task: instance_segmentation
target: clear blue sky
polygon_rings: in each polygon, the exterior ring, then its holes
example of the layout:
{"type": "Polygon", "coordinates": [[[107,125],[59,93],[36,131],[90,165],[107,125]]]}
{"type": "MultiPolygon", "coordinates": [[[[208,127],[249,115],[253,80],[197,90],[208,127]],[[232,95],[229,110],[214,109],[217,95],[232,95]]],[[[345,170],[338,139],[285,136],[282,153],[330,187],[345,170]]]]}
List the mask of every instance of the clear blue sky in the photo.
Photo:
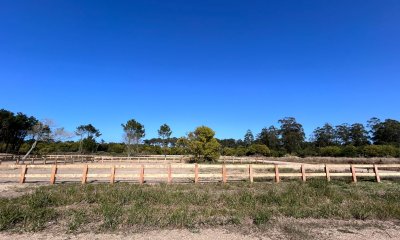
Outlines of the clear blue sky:
{"type": "Polygon", "coordinates": [[[331,0],[221,1],[216,0],[180,1],[52,0],[1,0],[0,5],[0,108],[27,113],[40,119],[49,118],[72,132],[79,124],[91,123],[103,133],[102,138],[107,141],[121,141],[122,131],[120,124],[133,117],[145,125],[148,138],[156,137],[158,127],[164,123],[170,124],[175,136],[180,136],[200,125],[211,126],[220,138],[242,138],[248,128],[257,133],[262,127],[277,124],[277,120],[286,116],[294,116],[303,125],[308,137],[314,128],[328,122],[334,124],[363,122],[372,117],[400,119],[400,0],[331,0]]]}

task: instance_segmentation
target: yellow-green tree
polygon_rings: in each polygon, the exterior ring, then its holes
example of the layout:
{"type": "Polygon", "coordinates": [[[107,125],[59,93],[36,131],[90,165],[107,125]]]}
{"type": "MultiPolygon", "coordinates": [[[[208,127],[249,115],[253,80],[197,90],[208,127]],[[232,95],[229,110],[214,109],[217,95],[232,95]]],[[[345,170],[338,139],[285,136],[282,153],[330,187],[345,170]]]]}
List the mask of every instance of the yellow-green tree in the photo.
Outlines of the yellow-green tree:
{"type": "Polygon", "coordinates": [[[215,161],[219,158],[220,154],[220,145],[215,137],[215,132],[211,128],[204,126],[200,126],[195,129],[195,131],[188,134],[188,142],[187,142],[189,150],[193,157],[196,162],[211,161],[215,161]]]}

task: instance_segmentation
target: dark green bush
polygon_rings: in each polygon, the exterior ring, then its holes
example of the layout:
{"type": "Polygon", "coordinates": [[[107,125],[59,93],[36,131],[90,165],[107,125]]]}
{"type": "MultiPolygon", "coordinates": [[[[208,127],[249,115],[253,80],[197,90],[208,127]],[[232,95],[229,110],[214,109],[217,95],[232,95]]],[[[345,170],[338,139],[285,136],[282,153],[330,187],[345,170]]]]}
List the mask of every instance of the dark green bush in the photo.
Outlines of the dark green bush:
{"type": "Polygon", "coordinates": [[[397,157],[399,154],[399,149],[393,146],[389,145],[367,145],[369,146],[364,146],[362,149],[362,151],[365,157],[397,157]]]}
{"type": "Polygon", "coordinates": [[[265,145],[263,144],[253,144],[248,147],[246,155],[258,155],[269,156],[271,153],[270,149],[265,145]]]}
{"type": "Polygon", "coordinates": [[[321,156],[332,157],[336,157],[340,156],[341,152],[341,148],[337,146],[329,146],[327,147],[323,147],[319,149],[320,153],[321,156]]]}

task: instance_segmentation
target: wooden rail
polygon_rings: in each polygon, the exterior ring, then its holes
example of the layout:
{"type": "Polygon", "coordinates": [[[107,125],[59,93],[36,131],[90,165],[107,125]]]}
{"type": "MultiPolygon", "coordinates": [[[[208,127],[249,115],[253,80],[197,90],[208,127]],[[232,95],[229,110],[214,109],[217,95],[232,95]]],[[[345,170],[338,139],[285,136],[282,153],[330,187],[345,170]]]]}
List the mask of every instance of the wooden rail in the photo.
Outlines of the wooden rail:
{"type": "Polygon", "coordinates": [[[21,183],[32,182],[48,182],[54,185],[57,181],[68,182],[79,181],[83,184],[95,181],[106,181],[110,183],[129,181],[130,182],[136,182],[141,184],[151,182],[165,182],[169,184],[176,182],[221,182],[225,183],[233,181],[247,181],[251,182],[272,180],[278,183],[283,179],[291,178],[295,178],[305,182],[307,179],[316,177],[323,178],[330,182],[332,178],[343,177],[349,177],[353,182],[357,182],[359,177],[369,177],[375,179],[376,182],[381,182],[381,178],[396,178],[400,177],[400,164],[299,164],[287,165],[265,164],[245,164],[241,165],[233,164],[220,164],[216,165],[200,164],[132,164],[114,165],[90,164],[62,165],[53,164],[55,165],[0,165],[0,182],[17,182],[21,183]]]}
{"type": "Polygon", "coordinates": [[[40,156],[32,155],[28,156],[23,162],[21,155],[7,155],[3,154],[5,155],[0,155],[0,164],[3,162],[12,161],[18,164],[24,164],[28,163],[33,164],[58,164],[75,163],[98,162],[104,163],[111,162],[109,163],[116,162],[132,163],[137,162],[157,162],[182,163],[191,158],[189,156],[179,155],[146,155],[129,157],[115,156],[108,156],[86,155],[46,155],[40,156]]]}

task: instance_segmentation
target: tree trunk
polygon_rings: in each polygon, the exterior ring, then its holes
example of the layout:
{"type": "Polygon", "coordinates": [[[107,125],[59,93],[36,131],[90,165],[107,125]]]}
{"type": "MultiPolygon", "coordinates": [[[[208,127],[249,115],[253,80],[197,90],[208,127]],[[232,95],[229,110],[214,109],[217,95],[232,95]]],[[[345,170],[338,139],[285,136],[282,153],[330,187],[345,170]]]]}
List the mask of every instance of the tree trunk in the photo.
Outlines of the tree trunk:
{"type": "Polygon", "coordinates": [[[130,158],[132,149],[131,139],[128,137],[127,136],[128,139],[126,147],[127,149],[127,154],[128,158],[130,158]]]}
{"type": "Polygon", "coordinates": [[[166,152],[167,144],[166,139],[162,139],[164,140],[164,150],[163,148],[164,152],[164,160],[166,163],[166,152]]]}
{"type": "Polygon", "coordinates": [[[22,159],[24,162],[25,160],[28,156],[33,150],[36,146],[38,141],[36,139],[35,141],[32,145],[30,149],[24,156],[22,159]]]}
{"type": "Polygon", "coordinates": [[[79,153],[82,154],[82,136],[79,143],[79,153]]]}

